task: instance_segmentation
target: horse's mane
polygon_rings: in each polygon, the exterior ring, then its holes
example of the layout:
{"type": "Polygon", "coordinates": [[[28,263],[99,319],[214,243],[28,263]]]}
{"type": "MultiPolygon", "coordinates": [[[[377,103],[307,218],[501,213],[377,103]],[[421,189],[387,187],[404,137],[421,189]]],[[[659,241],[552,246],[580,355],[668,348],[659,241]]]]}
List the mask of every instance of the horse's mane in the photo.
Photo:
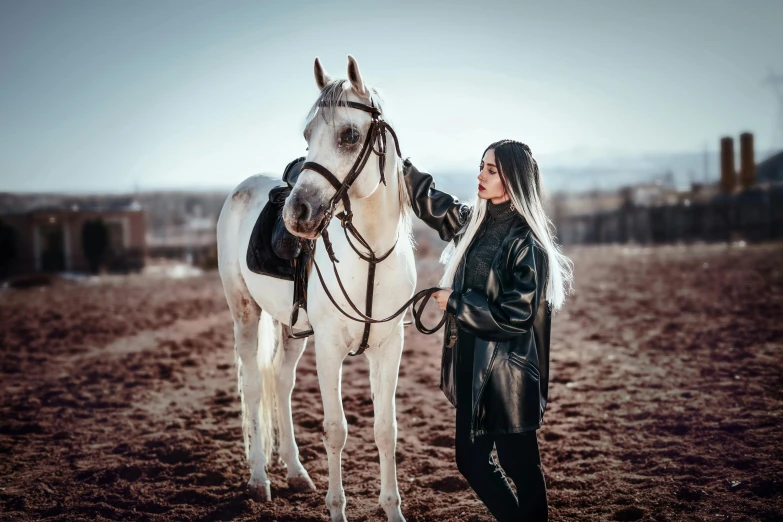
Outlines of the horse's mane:
{"type": "MultiPolygon", "coordinates": [[[[322,90],[306,116],[305,127],[310,124],[319,114],[326,121],[327,113],[333,117],[335,113],[334,109],[344,104],[346,100],[346,93],[348,80],[342,79],[337,79],[328,83],[322,90]]],[[[400,235],[414,250],[416,243],[412,228],[412,221],[413,211],[403,177],[402,166],[402,159],[395,155],[395,167],[397,178],[399,201],[401,210],[400,217],[401,222],[400,235]]],[[[392,124],[384,113],[384,104],[376,89],[369,88],[370,95],[373,105],[381,111],[383,119],[392,124]]],[[[393,149],[393,144],[389,142],[389,147],[393,149]]]]}

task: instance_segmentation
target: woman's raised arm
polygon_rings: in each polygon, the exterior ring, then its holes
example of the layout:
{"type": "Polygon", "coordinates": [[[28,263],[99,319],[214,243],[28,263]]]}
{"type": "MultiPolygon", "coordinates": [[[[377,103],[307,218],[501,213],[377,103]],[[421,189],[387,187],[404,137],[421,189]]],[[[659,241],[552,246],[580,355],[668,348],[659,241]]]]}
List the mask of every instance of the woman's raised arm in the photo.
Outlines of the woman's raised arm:
{"type": "Polygon", "coordinates": [[[403,173],[404,179],[413,209],[417,217],[439,233],[442,240],[451,241],[455,235],[467,222],[469,218],[471,207],[448,193],[435,189],[435,183],[432,176],[428,173],[419,171],[407,158],[404,162],[403,173]]]}

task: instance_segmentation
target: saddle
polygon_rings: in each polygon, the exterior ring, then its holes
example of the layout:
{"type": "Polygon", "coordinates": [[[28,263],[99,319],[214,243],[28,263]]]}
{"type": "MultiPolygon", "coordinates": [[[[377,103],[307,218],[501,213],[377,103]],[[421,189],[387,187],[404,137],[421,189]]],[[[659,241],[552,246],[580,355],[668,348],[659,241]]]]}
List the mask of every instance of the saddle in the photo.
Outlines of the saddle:
{"type": "MultiPolygon", "coordinates": [[[[290,233],[285,227],[282,217],[282,210],[286,200],[295,184],[305,160],[303,156],[288,164],[283,175],[284,184],[276,186],[270,190],[268,201],[260,213],[250,237],[247,253],[247,266],[252,272],[294,282],[293,304],[294,308],[291,318],[292,325],[296,322],[300,306],[306,309],[307,298],[306,293],[308,277],[308,270],[312,263],[311,257],[303,251],[298,237],[290,233]]],[[[312,330],[296,334],[298,338],[312,334],[312,330]]]]}

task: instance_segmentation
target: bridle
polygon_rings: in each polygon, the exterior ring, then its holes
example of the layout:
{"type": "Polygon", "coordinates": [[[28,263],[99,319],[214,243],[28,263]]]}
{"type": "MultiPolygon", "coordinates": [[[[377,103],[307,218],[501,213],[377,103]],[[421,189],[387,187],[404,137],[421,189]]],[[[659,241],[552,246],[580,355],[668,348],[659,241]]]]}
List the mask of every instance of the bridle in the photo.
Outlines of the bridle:
{"type": "MultiPolygon", "coordinates": [[[[362,147],[357,158],[343,182],[325,167],[315,162],[305,162],[300,170],[313,170],[325,178],[335,187],[336,192],[331,199],[320,232],[337,280],[344,297],[360,318],[354,317],[346,312],[338,305],[328,289],[315,259],[315,239],[300,238],[302,249],[312,260],[324,290],[336,308],[345,316],[355,321],[365,323],[362,341],[357,352],[348,352],[352,356],[360,355],[367,348],[371,324],[389,321],[404,311],[412,303],[415,325],[420,332],[429,335],[439,330],[446,320],[446,312],[435,328],[429,330],[420,322],[426,300],[441,288],[433,287],[419,291],[391,316],[383,319],[374,319],[370,316],[372,309],[375,269],[377,265],[389,256],[396,246],[397,242],[382,256],[376,256],[371,247],[356,229],[352,222],[353,215],[347,192],[364,168],[373,153],[378,154],[381,180],[385,186],[386,130],[393,136],[397,156],[401,157],[397,136],[391,126],[381,118],[381,112],[371,100],[372,106],[346,100],[337,104],[365,111],[371,115],[371,123],[362,147]],[[349,298],[335,266],[340,261],[336,258],[328,233],[327,228],[332,219],[335,206],[341,199],[345,210],[335,215],[340,220],[348,243],[361,258],[369,263],[368,272],[365,312],[361,312],[349,298]],[[349,237],[348,231],[369,251],[369,255],[358,250],[349,237]],[[421,302],[418,311],[415,306],[421,302]]],[[[292,311],[290,324],[293,326],[300,307],[306,308],[306,301],[296,305],[292,311]]],[[[320,102],[318,107],[327,107],[328,103],[320,102]]],[[[291,337],[304,337],[304,335],[292,333],[291,337]]]]}
{"type": "MultiPolygon", "coordinates": [[[[331,199],[324,224],[320,233],[324,232],[330,221],[337,202],[342,199],[345,210],[345,218],[340,218],[343,222],[347,219],[350,223],[352,216],[349,199],[347,192],[364,168],[372,153],[378,154],[381,180],[386,186],[385,176],[386,130],[390,132],[394,140],[396,153],[401,157],[397,136],[391,126],[381,118],[381,112],[371,100],[371,106],[356,102],[346,101],[337,104],[369,112],[372,119],[365,140],[357,158],[343,182],[339,181],[327,168],[316,162],[306,162],[302,165],[301,170],[312,170],[322,175],[335,187],[336,192],[331,199]],[[376,142],[379,147],[375,148],[376,142]]],[[[328,106],[327,102],[320,102],[317,106],[322,107],[328,106]]]]}

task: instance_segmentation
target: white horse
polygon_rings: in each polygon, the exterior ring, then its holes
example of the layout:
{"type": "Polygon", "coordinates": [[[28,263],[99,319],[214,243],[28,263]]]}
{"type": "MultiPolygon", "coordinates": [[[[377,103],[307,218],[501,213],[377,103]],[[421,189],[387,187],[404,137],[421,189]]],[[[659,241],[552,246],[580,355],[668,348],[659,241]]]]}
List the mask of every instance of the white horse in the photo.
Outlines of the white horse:
{"type": "MultiPolygon", "coordinates": [[[[322,439],[328,456],[329,475],[326,502],[332,521],[345,520],[346,497],[342,483],[341,454],[347,439],[347,425],[341,398],[342,363],[349,352],[358,348],[365,324],[344,317],[327,297],[315,273],[309,274],[307,292],[308,318],[302,311],[295,325],[289,325],[294,282],[252,273],[245,262],[251,232],[272,188],[282,181],[258,174],[247,179],[234,189],[224,204],[217,225],[219,271],[233,320],[246,453],[251,471],[248,487],[259,501],[271,500],[270,482],[265,469],[276,446],[287,469],[288,486],[300,491],[315,491],[315,486],[299,460],[291,409],[291,398],[297,365],[308,341],[287,337],[293,326],[296,332],[313,326],[317,369],[324,414],[322,439]]],[[[381,183],[380,165],[373,153],[348,191],[356,228],[379,257],[396,245],[390,255],[376,268],[372,318],[387,318],[414,294],[417,278],[414,261],[410,203],[403,181],[401,160],[390,145],[385,155],[385,184],[381,183]]],[[[307,161],[320,163],[342,181],[352,166],[371,123],[371,115],[342,103],[349,100],[382,109],[375,91],[365,85],[355,60],[348,56],[348,80],[332,80],[315,58],[315,80],[321,93],[309,114],[305,137],[309,145],[307,161]]],[[[371,391],[374,408],[374,434],[380,457],[381,484],[379,502],[390,521],[404,521],[397,481],[395,454],[397,435],[395,396],[404,337],[402,314],[387,322],[372,324],[365,354],[369,362],[371,391]]],[[[319,172],[303,168],[282,212],[287,229],[301,238],[315,239],[324,224],[330,200],[337,191],[319,172]]],[[[326,229],[333,242],[338,270],[348,296],[364,312],[369,264],[360,258],[346,240],[339,221],[333,218],[326,229]]],[[[337,283],[332,270],[322,269],[327,286],[342,309],[352,312],[337,283]]],[[[329,268],[330,262],[322,241],[316,241],[315,259],[320,267],[329,268]]]]}

